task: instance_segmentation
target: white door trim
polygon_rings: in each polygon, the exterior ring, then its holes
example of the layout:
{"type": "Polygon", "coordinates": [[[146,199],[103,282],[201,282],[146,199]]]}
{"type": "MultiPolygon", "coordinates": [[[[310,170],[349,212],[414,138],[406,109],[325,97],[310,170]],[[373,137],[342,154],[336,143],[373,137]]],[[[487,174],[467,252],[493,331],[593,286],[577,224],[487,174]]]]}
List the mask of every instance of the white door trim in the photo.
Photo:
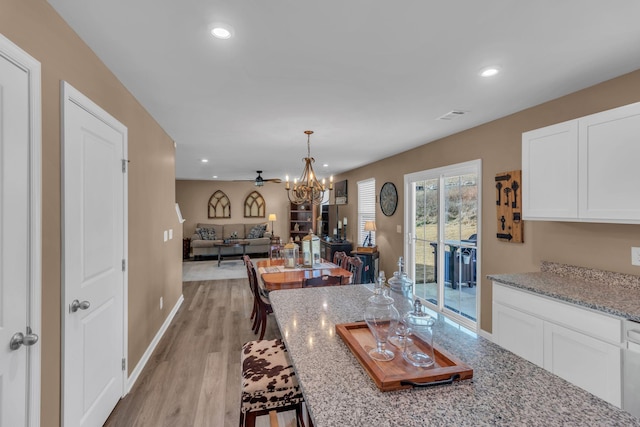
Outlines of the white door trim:
{"type": "MultiPolygon", "coordinates": [[[[128,158],[128,129],[116,119],[67,82],[61,80],[61,139],[64,139],[64,106],[66,102],[71,102],[89,113],[124,136],[124,155],[128,158]]],[[[122,311],[123,315],[123,352],[122,357],[125,361],[125,366],[122,372],[121,395],[125,396],[127,392],[128,366],[127,360],[128,346],[128,166],[125,165],[126,171],[123,178],[123,255],[125,262],[125,272],[123,276],[123,307],[122,311]]],[[[65,280],[62,276],[62,291],[61,306],[63,322],[65,318],[64,314],[67,309],[65,302],[65,280]]],[[[64,203],[62,203],[63,214],[61,224],[63,246],[65,233],[64,226],[64,203]]],[[[62,350],[64,354],[65,328],[63,324],[61,332],[61,340],[62,350]]],[[[61,264],[63,275],[65,262],[63,247],[61,264]]],[[[61,168],[62,186],[64,189],[64,163],[61,168]]],[[[64,370],[64,356],[61,359],[61,369],[64,370]]],[[[60,377],[64,379],[64,371],[60,377]]],[[[123,160],[126,165],[126,159],[123,160]]]]}
{"type": "MultiPolygon", "coordinates": [[[[29,263],[29,311],[28,315],[29,325],[35,334],[41,335],[41,241],[41,146],[42,142],[41,133],[41,64],[0,33],[0,55],[12,62],[27,73],[29,88],[29,127],[30,181],[29,185],[30,191],[29,244],[30,248],[29,263]]],[[[28,385],[29,389],[28,404],[28,426],[40,426],[41,370],[41,343],[29,347],[28,385]]]]}

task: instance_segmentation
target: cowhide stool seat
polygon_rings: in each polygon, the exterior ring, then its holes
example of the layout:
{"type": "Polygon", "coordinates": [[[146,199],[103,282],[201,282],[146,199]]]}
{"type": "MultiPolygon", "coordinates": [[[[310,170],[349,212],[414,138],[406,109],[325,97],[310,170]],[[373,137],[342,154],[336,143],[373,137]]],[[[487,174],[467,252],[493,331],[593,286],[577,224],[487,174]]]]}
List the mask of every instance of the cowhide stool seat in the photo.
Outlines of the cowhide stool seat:
{"type": "Polygon", "coordinates": [[[272,412],[281,412],[295,409],[298,426],[305,426],[303,417],[302,406],[304,399],[296,378],[294,370],[288,358],[286,348],[282,340],[260,340],[247,342],[243,345],[241,358],[242,374],[242,385],[240,427],[254,427],[256,417],[263,415],[276,415],[272,412]]]}

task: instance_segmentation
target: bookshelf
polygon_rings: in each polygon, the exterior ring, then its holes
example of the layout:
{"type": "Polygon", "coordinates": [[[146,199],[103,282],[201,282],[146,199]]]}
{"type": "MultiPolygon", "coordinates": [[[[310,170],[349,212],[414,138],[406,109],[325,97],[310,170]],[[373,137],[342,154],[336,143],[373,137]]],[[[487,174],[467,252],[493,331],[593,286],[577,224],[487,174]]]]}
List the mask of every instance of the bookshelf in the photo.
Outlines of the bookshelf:
{"type": "Polygon", "coordinates": [[[299,243],[302,238],[309,233],[309,230],[313,229],[315,219],[317,216],[317,207],[310,203],[305,203],[301,205],[297,205],[293,203],[289,203],[289,234],[290,238],[299,243]]]}

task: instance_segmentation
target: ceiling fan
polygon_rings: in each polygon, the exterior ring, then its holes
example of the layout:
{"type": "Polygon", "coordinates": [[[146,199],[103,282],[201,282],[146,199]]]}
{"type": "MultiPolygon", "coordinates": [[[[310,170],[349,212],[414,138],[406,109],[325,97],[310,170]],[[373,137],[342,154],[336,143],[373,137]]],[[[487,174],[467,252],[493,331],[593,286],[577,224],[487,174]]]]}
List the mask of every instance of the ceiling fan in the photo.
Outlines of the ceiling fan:
{"type": "Polygon", "coordinates": [[[281,183],[283,181],[282,180],[278,178],[266,179],[261,176],[261,175],[263,171],[259,170],[257,171],[258,175],[253,181],[255,186],[259,187],[263,186],[265,182],[281,183]]]}

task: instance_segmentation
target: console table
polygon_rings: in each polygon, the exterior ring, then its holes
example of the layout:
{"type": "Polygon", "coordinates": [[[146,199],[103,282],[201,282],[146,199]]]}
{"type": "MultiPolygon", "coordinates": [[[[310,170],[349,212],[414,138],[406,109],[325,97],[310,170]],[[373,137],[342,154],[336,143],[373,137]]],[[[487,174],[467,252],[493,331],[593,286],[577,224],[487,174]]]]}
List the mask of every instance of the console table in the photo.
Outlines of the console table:
{"type": "Polygon", "coordinates": [[[352,248],[352,243],[347,241],[341,242],[328,242],[324,240],[321,240],[321,258],[326,260],[332,262],[334,254],[339,251],[343,251],[350,256],[352,248]]]}

